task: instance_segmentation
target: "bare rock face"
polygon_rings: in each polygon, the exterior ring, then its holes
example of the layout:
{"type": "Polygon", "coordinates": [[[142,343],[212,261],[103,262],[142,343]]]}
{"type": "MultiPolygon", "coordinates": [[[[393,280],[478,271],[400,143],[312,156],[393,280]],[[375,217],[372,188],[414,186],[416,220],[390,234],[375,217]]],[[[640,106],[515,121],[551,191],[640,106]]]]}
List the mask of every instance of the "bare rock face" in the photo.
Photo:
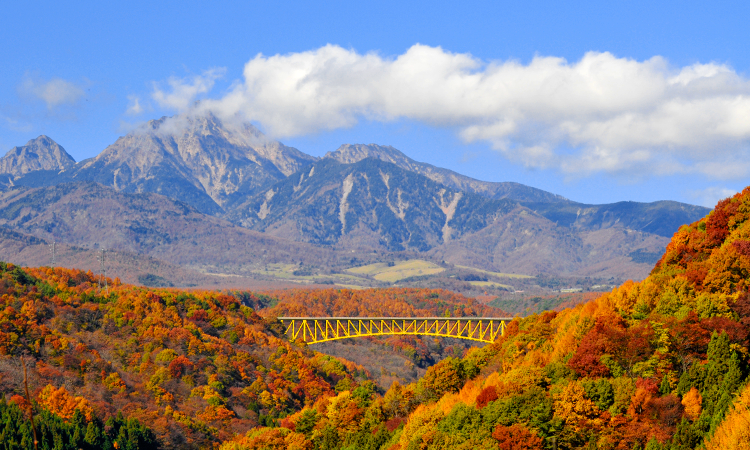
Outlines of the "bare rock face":
{"type": "Polygon", "coordinates": [[[4,157],[0,159],[0,173],[5,174],[10,174],[13,178],[18,177],[34,171],[43,170],[62,170],[67,169],[75,165],[75,160],[66,152],[64,148],[45,135],[38,136],[38,138],[28,141],[26,145],[12,148],[4,157]]]}
{"type": "Polygon", "coordinates": [[[333,159],[344,164],[351,164],[356,163],[366,158],[373,158],[392,163],[403,169],[425,176],[436,182],[457,190],[474,193],[493,199],[508,199],[525,202],[536,202],[563,203],[568,201],[564,197],[514,182],[489,182],[477,180],[460,174],[453,171],[413,160],[400,151],[391,146],[355,144],[345,144],[335,151],[327,153],[324,158],[333,159]]]}
{"type": "Polygon", "coordinates": [[[221,214],[226,205],[288,176],[316,159],[297,150],[266,138],[250,124],[225,123],[210,113],[198,116],[183,115],[151,121],[142,127],[119,139],[96,157],[82,163],[68,179],[95,181],[124,192],[154,192],[188,203],[207,214],[221,214]]]}

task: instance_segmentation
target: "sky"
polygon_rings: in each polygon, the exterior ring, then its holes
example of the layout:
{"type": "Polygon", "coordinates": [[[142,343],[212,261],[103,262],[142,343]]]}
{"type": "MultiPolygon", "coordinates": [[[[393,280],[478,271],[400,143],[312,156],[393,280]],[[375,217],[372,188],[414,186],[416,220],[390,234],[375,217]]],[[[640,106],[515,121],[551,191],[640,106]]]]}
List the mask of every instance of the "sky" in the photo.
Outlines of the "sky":
{"type": "Polygon", "coordinates": [[[78,161],[94,156],[146,120],[183,113],[211,111],[222,117],[251,121],[270,137],[318,157],[346,143],[393,145],[412,158],[486,181],[515,181],[586,203],[673,200],[712,207],[717,201],[750,185],[750,53],[746,50],[748,2],[635,1],[589,2],[397,2],[83,2],[71,6],[60,2],[14,2],[5,6],[0,22],[0,154],[42,134],[52,137],[78,161]]]}

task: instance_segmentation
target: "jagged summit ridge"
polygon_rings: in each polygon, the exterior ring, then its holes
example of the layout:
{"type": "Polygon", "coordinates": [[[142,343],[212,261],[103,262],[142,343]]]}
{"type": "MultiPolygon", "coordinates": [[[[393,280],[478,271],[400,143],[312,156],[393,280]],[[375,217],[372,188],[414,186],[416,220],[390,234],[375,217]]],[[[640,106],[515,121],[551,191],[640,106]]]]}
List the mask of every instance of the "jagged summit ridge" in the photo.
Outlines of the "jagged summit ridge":
{"type": "Polygon", "coordinates": [[[204,213],[216,215],[223,213],[223,207],[234,198],[246,196],[295,172],[316,159],[297,150],[266,138],[252,125],[245,123],[225,122],[209,113],[202,115],[182,115],[152,120],[119,139],[96,157],[86,160],[64,172],[54,180],[32,180],[28,185],[36,186],[54,184],[67,181],[95,181],[123,192],[150,192],[157,193],[191,204],[204,213]]]}
{"type": "Polygon", "coordinates": [[[410,158],[397,149],[389,145],[385,146],[374,144],[364,145],[366,144],[344,144],[334,151],[329,152],[323,157],[333,159],[343,164],[351,164],[356,163],[366,158],[371,157],[375,158],[398,165],[403,168],[406,166],[417,166],[422,164],[410,158]]]}
{"type": "Polygon", "coordinates": [[[64,148],[50,138],[44,135],[41,135],[35,139],[29,140],[24,146],[14,147],[8,151],[6,155],[0,159],[0,173],[9,174],[14,177],[18,177],[30,172],[41,170],[63,170],[71,167],[76,164],[75,160],[66,152],[64,148]]]}
{"type": "Polygon", "coordinates": [[[287,176],[299,170],[301,161],[304,165],[317,159],[294,148],[285,146],[279,142],[269,139],[253,125],[244,121],[223,121],[208,111],[202,115],[185,115],[166,117],[148,122],[125,137],[143,135],[174,140],[183,159],[188,159],[201,151],[222,150],[214,146],[208,147],[204,144],[227,144],[228,153],[232,154],[232,150],[236,150],[235,157],[246,158],[258,163],[258,159],[265,159],[270,161],[283,175],[287,176]]]}
{"type": "Polygon", "coordinates": [[[356,163],[366,158],[374,158],[395,164],[401,168],[427,177],[436,182],[460,191],[473,193],[495,199],[501,199],[505,198],[525,202],[539,202],[552,203],[567,202],[568,200],[561,196],[514,182],[489,182],[477,180],[450,170],[417,161],[407,156],[402,152],[391,146],[382,146],[374,144],[344,144],[335,151],[327,153],[324,158],[332,159],[344,164],[351,164],[356,163]]]}

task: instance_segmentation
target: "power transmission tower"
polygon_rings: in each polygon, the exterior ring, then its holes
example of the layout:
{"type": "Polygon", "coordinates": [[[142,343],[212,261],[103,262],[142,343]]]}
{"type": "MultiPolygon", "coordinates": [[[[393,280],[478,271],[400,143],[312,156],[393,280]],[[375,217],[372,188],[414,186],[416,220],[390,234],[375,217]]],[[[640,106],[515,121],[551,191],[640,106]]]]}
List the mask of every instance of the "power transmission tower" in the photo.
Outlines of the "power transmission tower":
{"type": "Polygon", "coordinates": [[[56,241],[53,241],[53,243],[49,244],[51,255],[51,267],[55,268],[56,260],[56,241]]]}
{"type": "Polygon", "coordinates": [[[106,271],[104,263],[105,261],[105,249],[101,247],[100,252],[98,259],[100,263],[100,271],[101,273],[99,281],[99,289],[101,289],[102,279],[105,287],[105,294],[108,294],[108,289],[106,275],[106,271]]]}

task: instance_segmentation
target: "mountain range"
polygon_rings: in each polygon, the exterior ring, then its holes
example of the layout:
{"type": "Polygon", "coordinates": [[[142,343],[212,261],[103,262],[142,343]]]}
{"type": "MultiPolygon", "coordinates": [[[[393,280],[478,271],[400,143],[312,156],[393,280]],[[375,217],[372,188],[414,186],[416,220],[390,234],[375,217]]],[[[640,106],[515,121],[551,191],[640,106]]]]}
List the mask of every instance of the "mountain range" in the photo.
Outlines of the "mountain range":
{"type": "Polygon", "coordinates": [[[515,183],[485,182],[414,160],[391,146],[347,144],[318,158],[269,139],[250,124],[225,121],[208,114],[175,116],[151,121],[119,139],[95,157],[77,163],[62,147],[44,135],[10,151],[0,161],[0,226],[23,235],[92,249],[101,247],[164,260],[172,264],[216,272],[259,276],[259,267],[271,264],[292,264],[307,267],[300,272],[322,275],[342,272],[348,267],[376,262],[418,258],[446,267],[459,266],[487,272],[512,274],[644,278],[678,227],[708,214],[708,208],[668,201],[649,203],[625,202],[603,205],[581,204],[552,193],[515,183]]]}

